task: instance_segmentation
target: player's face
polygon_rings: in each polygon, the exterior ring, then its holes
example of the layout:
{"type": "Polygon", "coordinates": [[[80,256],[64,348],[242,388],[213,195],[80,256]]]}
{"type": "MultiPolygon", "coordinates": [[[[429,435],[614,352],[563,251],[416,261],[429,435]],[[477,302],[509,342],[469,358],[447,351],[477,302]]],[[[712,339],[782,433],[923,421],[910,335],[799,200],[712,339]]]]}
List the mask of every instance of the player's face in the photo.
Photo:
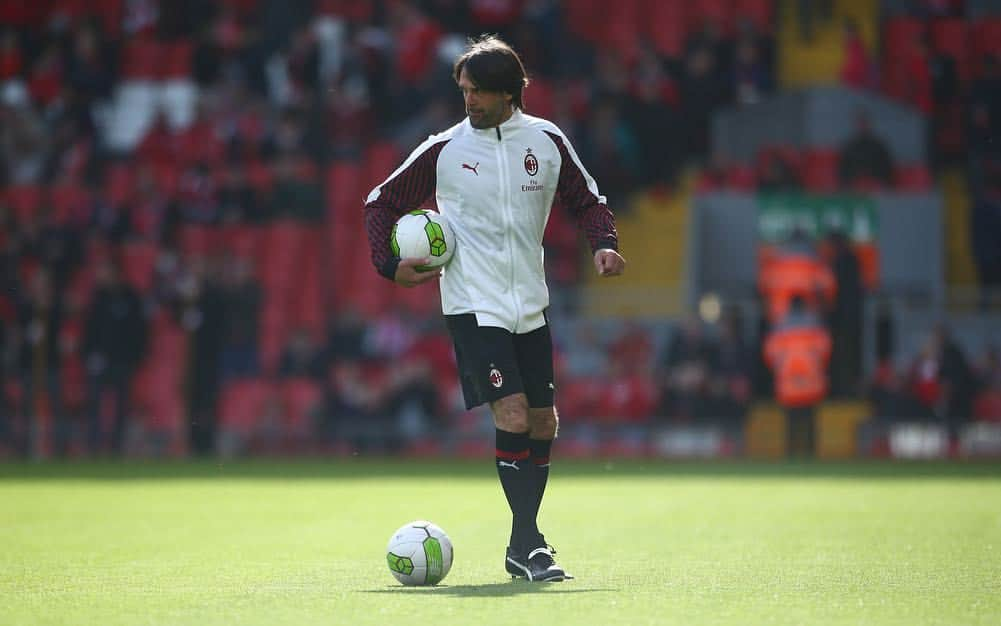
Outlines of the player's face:
{"type": "Polygon", "coordinates": [[[512,115],[511,100],[511,95],[501,92],[481,90],[475,86],[468,76],[464,67],[460,74],[458,85],[464,99],[465,108],[471,124],[475,128],[481,129],[495,127],[508,119],[512,115]]]}

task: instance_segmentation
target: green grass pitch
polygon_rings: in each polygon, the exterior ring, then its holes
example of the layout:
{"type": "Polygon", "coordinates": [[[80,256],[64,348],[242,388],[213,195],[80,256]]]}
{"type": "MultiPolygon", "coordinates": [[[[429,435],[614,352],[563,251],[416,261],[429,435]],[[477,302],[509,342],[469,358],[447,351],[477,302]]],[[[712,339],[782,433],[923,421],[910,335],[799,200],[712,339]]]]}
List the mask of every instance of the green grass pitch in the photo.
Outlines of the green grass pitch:
{"type": "Polygon", "coordinates": [[[213,463],[0,464],[0,624],[476,624],[879,624],[1001,624],[1001,466],[994,464],[838,464],[555,462],[541,524],[575,581],[544,585],[510,580],[501,568],[509,517],[489,459],[452,463],[357,460],[213,463]],[[390,535],[401,523],[427,517],[449,532],[457,555],[449,576],[436,588],[401,588],[388,572],[383,550],[390,535]]]}

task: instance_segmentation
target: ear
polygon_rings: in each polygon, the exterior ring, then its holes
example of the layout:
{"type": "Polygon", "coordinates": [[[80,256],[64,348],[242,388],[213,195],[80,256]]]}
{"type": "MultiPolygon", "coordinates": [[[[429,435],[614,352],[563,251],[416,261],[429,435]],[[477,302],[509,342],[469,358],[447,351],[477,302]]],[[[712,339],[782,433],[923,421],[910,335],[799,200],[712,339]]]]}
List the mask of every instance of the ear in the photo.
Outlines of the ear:
{"type": "Polygon", "coordinates": [[[513,102],[513,95],[509,93],[505,92],[502,92],[504,97],[505,102],[509,105],[513,102]]]}

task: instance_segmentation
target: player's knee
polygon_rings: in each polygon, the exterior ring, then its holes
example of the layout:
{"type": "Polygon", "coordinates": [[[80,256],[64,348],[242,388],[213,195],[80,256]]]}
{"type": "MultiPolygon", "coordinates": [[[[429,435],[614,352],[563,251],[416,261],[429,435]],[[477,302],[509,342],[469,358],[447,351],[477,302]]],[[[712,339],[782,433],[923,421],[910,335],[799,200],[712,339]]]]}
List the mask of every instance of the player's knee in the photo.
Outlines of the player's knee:
{"type": "Polygon", "coordinates": [[[530,430],[527,399],[522,393],[496,400],[491,406],[494,415],[495,425],[500,429],[505,431],[522,433],[530,430]]]}
{"type": "Polygon", "coordinates": [[[531,413],[531,433],[533,438],[542,439],[553,439],[557,436],[559,420],[555,408],[540,410],[533,410],[531,413]]]}

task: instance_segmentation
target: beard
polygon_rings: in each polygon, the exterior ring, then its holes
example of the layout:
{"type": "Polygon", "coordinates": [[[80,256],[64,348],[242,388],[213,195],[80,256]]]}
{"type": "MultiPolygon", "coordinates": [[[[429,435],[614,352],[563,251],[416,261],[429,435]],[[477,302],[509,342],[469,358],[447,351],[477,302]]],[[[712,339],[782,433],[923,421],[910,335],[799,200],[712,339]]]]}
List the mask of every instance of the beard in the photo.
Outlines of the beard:
{"type": "Polygon", "coordinates": [[[477,110],[466,110],[471,124],[475,129],[482,129],[491,128],[497,126],[502,122],[504,110],[502,106],[495,109],[486,109],[482,108],[477,110]]]}

